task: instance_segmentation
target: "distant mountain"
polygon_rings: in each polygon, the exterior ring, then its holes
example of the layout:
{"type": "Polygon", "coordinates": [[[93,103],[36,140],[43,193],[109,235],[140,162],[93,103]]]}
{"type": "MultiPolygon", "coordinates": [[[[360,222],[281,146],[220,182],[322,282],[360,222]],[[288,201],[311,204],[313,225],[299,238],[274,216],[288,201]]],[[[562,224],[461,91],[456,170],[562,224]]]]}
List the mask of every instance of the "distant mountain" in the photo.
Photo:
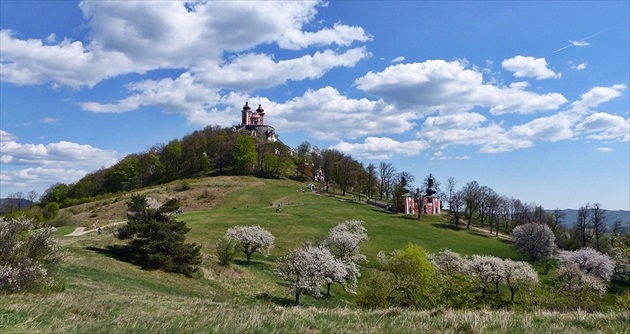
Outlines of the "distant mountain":
{"type": "MultiPolygon", "coordinates": [[[[615,222],[620,221],[626,230],[630,229],[630,211],[622,210],[604,210],[607,225],[609,230],[615,222]]],[[[562,225],[568,227],[575,225],[577,218],[578,214],[578,210],[572,209],[560,210],[566,215],[562,221],[562,225]]],[[[553,210],[548,210],[549,212],[553,212],[553,210]]]]}
{"type": "Polygon", "coordinates": [[[32,201],[25,199],[0,198],[0,214],[1,214],[13,211],[20,209],[26,209],[30,207],[34,204],[32,201]]]}

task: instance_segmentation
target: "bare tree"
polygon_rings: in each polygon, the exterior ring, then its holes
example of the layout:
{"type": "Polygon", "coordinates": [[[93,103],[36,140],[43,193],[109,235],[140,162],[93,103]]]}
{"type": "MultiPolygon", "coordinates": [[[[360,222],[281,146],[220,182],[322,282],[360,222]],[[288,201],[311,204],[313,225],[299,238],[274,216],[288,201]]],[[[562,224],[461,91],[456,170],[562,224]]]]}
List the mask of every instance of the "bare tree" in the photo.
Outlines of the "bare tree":
{"type": "Polygon", "coordinates": [[[464,195],[461,191],[457,191],[459,192],[454,193],[451,200],[452,200],[450,212],[451,214],[451,218],[454,223],[456,228],[458,228],[458,225],[465,206],[464,195]]]}
{"type": "Polygon", "coordinates": [[[621,220],[617,220],[613,225],[611,233],[611,247],[614,248],[615,248],[615,241],[621,236],[622,232],[622,222],[621,220]]]}
{"type": "Polygon", "coordinates": [[[453,197],[456,191],[456,182],[454,178],[453,177],[449,177],[447,181],[446,188],[447,199],[449,207],[449,210],[451,210],[453,197]]]}
{"type": "Polygon", "coordinates": [[[478,212],[478,216],[480,220],[480,226],[483,227],[488,217],[490,205],[491,197],[496,194],[490,187],[484,186],[479,187],[479,199],[478,212]]]}
{"type": "Polygon", "coordinates": [[[31,190],[31,191],[27,193],[27,199],[32,203],[34,203],[39,197],[39,193],[37,191],[33,190],[31,190]]]}
{"type": "Polygon", "coordinates": [[[462,190],[462,193],[465,206],[465,212],[467,216],[467,229],[469,228],[473,218],[473,215],[477,210],[480,204],[481,196],[480,187],[477,181],[471,181],[466,184],[462,190]]]}
{"type": "Polygon", "coordinates": [[[22,209],[23,199],[24,201],[25,196],[23,192],[16,192],[15,194],[15,198],[17,203],[17,207],[18,211],[21,211],[22,209]]]}
{"type": "Polygon", "coordinates": [[[493,227],[495,227],[496,235],[498,237],[500,219],[501,217],[503,202],[502,204],[502,199],[498,194],[493,191],[486,199],[487,205],[487,217],[490,229],[490,233],[494,232],[493,231],[493,227]]]}
{"type": "Polygon", "coordinates": [[[374,194],[373,193],[376,187],[377,183],[377,170],[376,172],[377,167],[372,163],[370,163],[366,168],[366,194],[368,199],[372,199],[374,194]]]}
{"type": "Polygon", "coordinates": [[[563,222],[567,214],[560,209],[559,208],[555,208],[552,215],[553,216],[552,225],[551,223],[550,227],[555,234],[556,232],[557,228],[562,225],[563,222]]]}
{"type": "Polygon", "coordinates": [[[394,179],[395,170],[394,166],[390,163],[381,162],[379,166],[380,181],[379,194],[381,200],[386,199],[390,193],[393,179],[394,179]]]}
{"type": "Polygon", "coordinates": [[[9,214],[13,213],[17,206],[16,201],[17,203],[17,197],[16,193],[11,193],[7,194],[7,199],[5,202],[4,207],[5,213],[7,210],[9,214]]]}
{"type": "Polygon", "coordinates": [[[601,207],[599,203],[595,203],[591,208],[591,225],[593,228],[593,235],[595,238],[595,249],[600,252],[601,244],[601,240],[605,232],[607,223],[606,222],[606,218],[604,210],[601,207]]]}
{"type": "Polygon", "coordinates": [[[588,203],[578,209],[577,218],[575,226],[575,231],[577,239],[579,243],[579,248],[586,247],[591,236],[590,231],[591,227],[590,223],[591,221],[589,218],[590,206],[588,203]]]}

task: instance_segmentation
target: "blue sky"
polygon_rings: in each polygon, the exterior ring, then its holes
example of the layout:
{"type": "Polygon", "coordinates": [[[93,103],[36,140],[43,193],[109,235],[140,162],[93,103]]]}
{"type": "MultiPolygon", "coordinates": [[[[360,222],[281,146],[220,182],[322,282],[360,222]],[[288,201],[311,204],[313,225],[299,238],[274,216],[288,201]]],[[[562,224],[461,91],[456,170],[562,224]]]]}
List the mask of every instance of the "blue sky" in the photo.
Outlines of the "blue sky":
{"type": "Polygon", "coordinates": [[[41,193],[55,182],[73,183],[89,172],[111,165],[121,158],[210,125],[230,126],[239,123],[243,102],[264,105],[267,124],[274,126],[282,141],[294,148],[305,140],[320,148],[335,148],[367,164],[387,162],[421,180],[430,172],[443,184],[452,176],[460,187],[473,179],[501,194],[549,208],[576,208],[586,203],[599,203],[606,209],[630,209],[629,1],[461,2],[390,1],[304,2],[230,2],[0,1],[0,140],[0,195],[35,190],[41,193]]]}

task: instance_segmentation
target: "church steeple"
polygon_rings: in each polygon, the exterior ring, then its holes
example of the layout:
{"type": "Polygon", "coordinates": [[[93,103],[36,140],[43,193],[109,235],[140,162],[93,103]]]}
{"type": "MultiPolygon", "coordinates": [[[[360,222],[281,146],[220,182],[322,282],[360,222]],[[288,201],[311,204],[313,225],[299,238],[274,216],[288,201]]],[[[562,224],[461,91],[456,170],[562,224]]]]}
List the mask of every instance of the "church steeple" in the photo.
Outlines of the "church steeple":
{"type": "Polygon", "coordinates": [[[250,115],[251,107],[249,107],[247,100],[242,110],[242,125],[248,125],[250,121],[250,115]]]}

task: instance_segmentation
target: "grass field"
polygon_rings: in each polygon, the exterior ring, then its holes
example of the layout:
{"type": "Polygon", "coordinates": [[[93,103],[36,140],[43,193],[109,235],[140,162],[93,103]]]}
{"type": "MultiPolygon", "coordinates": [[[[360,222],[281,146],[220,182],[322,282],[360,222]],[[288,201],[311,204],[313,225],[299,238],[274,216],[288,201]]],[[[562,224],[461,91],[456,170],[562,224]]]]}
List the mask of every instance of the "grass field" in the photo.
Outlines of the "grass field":
{"type": "MultiPolygon", "coordinates": [[[[326,237],[329,229],[339,223],[351,219],[364,220],[370,240],[361,247],[371,262],[379,251],[390,252],[411,242],[421,245],[430,253],[446,248],[465,254],[484,254],[523,260],[511,244],[483,233],[453,229],[441,216],[425,217],[421,220],[389,213],[346,197],[324,195],[303,191],[305,184],[286,180],[270,180],[251,178],[218,177],[191,181],[192,189],[184,192],[174,192],[175,185],[158,187],[146,191],[149,196],[177,196],[184,204],[185,213],[179,216],[191,229],[187,240],[202,245],[204,261],[200,275],[192,278],[156,271],[147,271],[121,260],[108,251],[108,246],[119,242],[110,232],[99,235],[93,233],[78,237],[63,237],[75,227],[62,227],[56,232],[66,255],[59,276],[64,280],[65,290],[40,293],[0,295],[0,333],[355,333],[594,333],[630,333],[630,313],[618,311],[591,313],[577,312],[569,313],[497,311],[460,311],[442,310],[430,311],[388,310],[366,311],[354,307],[354,297],[335,286],[332,297],[318,299],[306,296],[299,307],[291,306],[293,299],[273,273],[273,261],[290,249],[300,246],[305,241],[318,241],[326,237]],[[257,224],[269,230],[277,238],[269,258],[254,255],[252,265],[244,264],[244,254],[229,268],[218,266],[213,255],[215,241],[231,226],[257,224]],[[276,212],[277,203],[283,203],[281,212],[276,212]]],[[[113,216],[107,205],[91,204],[90,209],[99,208],[98,216],[113,216]]],[[[122,201],[109,199],[112,206],[122,201]]]]}

